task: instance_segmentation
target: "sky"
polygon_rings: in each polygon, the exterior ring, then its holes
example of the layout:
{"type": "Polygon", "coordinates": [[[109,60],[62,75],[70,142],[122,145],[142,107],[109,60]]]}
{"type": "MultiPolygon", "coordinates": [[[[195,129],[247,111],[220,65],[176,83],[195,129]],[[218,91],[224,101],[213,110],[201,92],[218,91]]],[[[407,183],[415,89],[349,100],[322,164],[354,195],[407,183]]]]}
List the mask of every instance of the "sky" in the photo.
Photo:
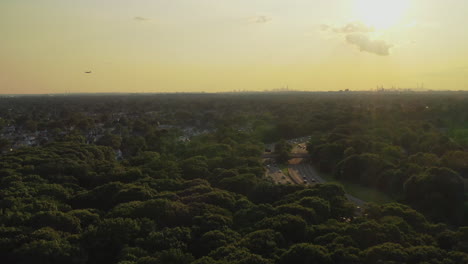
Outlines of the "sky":
{"type": "Polygon", "coordinates": [[[116,92],[146,93],[161,92],[220,92],[238,90],[261,91],[285,87],[300,91],[371,90],[378,86],[408,88],[416,88],[424,85],[424,89],[443,90],[468,90],[468,1],[462,0],[216,0],[0,0],[0,94],[26,94],[116,92]]]}

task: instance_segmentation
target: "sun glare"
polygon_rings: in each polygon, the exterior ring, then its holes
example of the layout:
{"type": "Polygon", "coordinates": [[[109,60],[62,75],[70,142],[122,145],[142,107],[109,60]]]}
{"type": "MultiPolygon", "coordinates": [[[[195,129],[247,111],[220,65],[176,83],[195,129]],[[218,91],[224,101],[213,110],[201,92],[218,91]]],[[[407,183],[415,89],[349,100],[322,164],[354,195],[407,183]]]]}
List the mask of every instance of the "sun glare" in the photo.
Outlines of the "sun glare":
{"type": "Polygon", "coordinates": [[[410,0],[356,0],[355,10],[355,14],[359,20],[368,25],[374,27],[378,29],[385,29],[396,25],[401,19],[408,9],[410,0]]]}

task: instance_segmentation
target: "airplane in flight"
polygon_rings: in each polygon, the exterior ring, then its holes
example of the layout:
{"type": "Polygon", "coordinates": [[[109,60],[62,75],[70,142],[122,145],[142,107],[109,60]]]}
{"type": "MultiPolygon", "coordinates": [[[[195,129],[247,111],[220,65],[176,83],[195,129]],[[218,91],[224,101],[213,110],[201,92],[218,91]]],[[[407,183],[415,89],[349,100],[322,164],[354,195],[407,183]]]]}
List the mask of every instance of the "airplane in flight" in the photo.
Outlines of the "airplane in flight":
{"type": "Polygon", "coordinates": [[[85,71],[86,74],[91,74],[93,72],[91,71],[85,71]]]}

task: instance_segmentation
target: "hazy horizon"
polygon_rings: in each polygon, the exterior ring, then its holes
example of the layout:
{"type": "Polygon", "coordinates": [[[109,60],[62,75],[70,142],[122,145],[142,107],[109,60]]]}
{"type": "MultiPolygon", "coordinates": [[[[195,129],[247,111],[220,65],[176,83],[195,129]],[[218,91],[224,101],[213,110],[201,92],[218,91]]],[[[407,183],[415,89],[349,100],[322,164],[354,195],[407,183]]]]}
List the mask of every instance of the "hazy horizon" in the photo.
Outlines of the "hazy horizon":
{"type": "Polygon", "coordinates": [[[303,91],[370,90],[377,86],[442,90],[468,90],[468,34],[463,27],[467,23],[468,2],[461,0],[438,1],[434,0],[342,0],[328,1],[306,0],[285,1],[275,0],[139,0],[135,1],[111,0],[96,1],[19,0],[0,2],[0,30],[3,34],[0,50],[0,94],[120,93],[227,92],[235,90],[260,91],[288,87],[292,90],[303,91]]]}

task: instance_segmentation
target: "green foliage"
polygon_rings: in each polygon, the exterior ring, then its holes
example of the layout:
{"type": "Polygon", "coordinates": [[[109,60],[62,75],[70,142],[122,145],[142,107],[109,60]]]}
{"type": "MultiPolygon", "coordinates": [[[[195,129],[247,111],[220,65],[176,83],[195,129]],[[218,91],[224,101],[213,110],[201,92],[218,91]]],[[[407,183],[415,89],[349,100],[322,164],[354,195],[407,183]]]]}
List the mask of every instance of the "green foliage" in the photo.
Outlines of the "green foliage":
{"type": "Polygon", "coordinates": [[[441,162],[444,167],[450,168],[458,172],[459,174],[465,178],[468,178],[468,152],[460,151],[449,151],[451,152],[446,152],[441,158],[441,162]]]}
{"type": "Polygon", "coordinates": [[[194,246],[196,250],[195,250],[198,254],[196,255],[202,256],[206,255],[212,251],[217,249],[223,247],[236,243],[239,239],[240,235],[236,232],[227,228],[222,229],[224,230],[212,230],[205,233],[201,236],[194,246]]]}
{"type": "Polygon", "coordinates": [[[389,169],[392,165],[378,155],[365,153],[363,154],[350,156],[345,159],[339,164],[337,166],[337,178],[343,179],[347,181],[363,183],[369,186],[376,186],[380,175],[383,171],[389,169]]]}
{"type": "Polygon", "coordinates": [[[449,221],[457,224],[461,223],[463,215],[462,211],[464,200],[464,190],[462,178],[455,171],[445,168],[430,168],[421,174],[412,176],[405,184],[405,191],[406,199],[414,206],[434,219],[441,221],[449,221]]]}
{"type": "Polygon", "coordinates": [[[181,164],[182,172],[185,179],[205,178],[208,177],[209,171],[208,172],[207,158],[203,156],[197,156],[184,160],[181,164]]]}
{"type": "Polygon", "coordinates": [[[275,153],[277,156],[277,162],[280,163],[286,163],[289,159],[290,153],[292,149],[292,145],[287,142],[288,141],[282,140],[275,144],[275,153]]]}
{"type": "Polygon", "coordinates": [[[245,236],[239,244],[248,249],[253,253],[260,255],[264,257],[274,257],[276,252],[280,248],[284,247],[285,243],[284,239],[281,233],[275,231],[271,229],[267,229],[263,230],[258,230],[250,233],[245,236]]]}
{"type": "Polygon", "coordinates": [[[150,252],[154,252],[163,250],[176,249],[187,250],[188,246],[192,239],[191,232],[190,228],[184,227],[177,227],[175,228],[165,228],[158,232],[152,232],[140,242],[141,246],[145,249],[150,252]]]}
{"type": "Polygon", "coordinates": [[[363,252],[365,263],[371,264],[376,263],[385,263],[389,262],[402,263],[406,262],[408,258],[408,254],[405,251],[404,247],[398,244],[390,243],[385,243],[380,245],[375,246],[368,249],[363,252]]]}
{"type": "Polygon", "coordinates": [[[96,226],[92,226],[82,234],[82,245],[87,251],[93,263],[106,262],[112,262],[116,258],[118,253],[122,250],[124,246],[136,238],[140,230],[140,226],[137,221],[126,218],[112,218],[103,220],[96,226]]]}
{"type": "Polygon", "coordinates": [[[224,189],[234,192],[246,195],[249,195],[255,188],[258,181],[255,175],[253,174],[243,174],[236,176],[227,178],[223,178],[219,183],[219,186],[224,189]]]}
{"type": "MultiPolygon", "coordinates": [[[[48,141],[38,142],[38,146],[19,148],[0,154],[0,263],[187,263],[206,264],[341,263],[353,264],[364,263],[468,263],[468,243],[466,186],[466,144],[453,142],[443,127],[461,127],[466,120],[466,99],[447,101],[449,97],[372,95],[355,93],[331,94],[308,94],[249,95],[183,95],[79,97],[2,99],[0,127],[15,123],[18,135],[47,131],[48,141]],[[367,204],[360,210],[346,198],[345,190],[338,184],[286,185],[274,184],[264,177],[262,154],[264,147],[259,139],[270,142],[311,135],[308,148],[314,166],[337,176],[340,180],[375,188],[412,207],[399,203],[367,204]],[[124,153],[116,159],[118,148],[124,153]]],[[[275,148],[282,162],[287,162],[291,146],[283,140],[275,148]]],[[[0,140],[0,151],[11,147],[18,139],[8,136],[8,142],[0,140]]]]}
{"type": "Polygon", "coordinates": [[[272,217],[266,218],[259,222],[257,225],[259,229],[265,229],[270,228],[281,233],[285,239],[289,242],[295,242],[303,240],[307,224],[305,220],[298,216],[287,214],[283,214],[272,217]]]}
{"type": "Polygon", "coordinates": [[[119,149],[122,143],[122,139],[120,136],[111,134],[109,133],[107,133],[101,137],[96,143],[99,145],[107,146],[112,148],[115,149],[119,149]]]}
{"type": "Polygon", "coordinates": [[[298,244],[294,245],[287,250],[280,258],[279,263],[285,264],[292,263],[305,264],[322,263],[324,264],[331,263],[331,259],[328,250],[322,246],[305,243],[301,243],[303,244],[298,244]]]}
{"type": "Polygon", "coordinates": [[[81,230],[80,225],[80,220],[74,216],[57,211],[43,211],[34,215],[31,219],[31,226],[37,228],[44,227],[48,226],[61,231],[72,233],[76,233],[81,230]]]}

